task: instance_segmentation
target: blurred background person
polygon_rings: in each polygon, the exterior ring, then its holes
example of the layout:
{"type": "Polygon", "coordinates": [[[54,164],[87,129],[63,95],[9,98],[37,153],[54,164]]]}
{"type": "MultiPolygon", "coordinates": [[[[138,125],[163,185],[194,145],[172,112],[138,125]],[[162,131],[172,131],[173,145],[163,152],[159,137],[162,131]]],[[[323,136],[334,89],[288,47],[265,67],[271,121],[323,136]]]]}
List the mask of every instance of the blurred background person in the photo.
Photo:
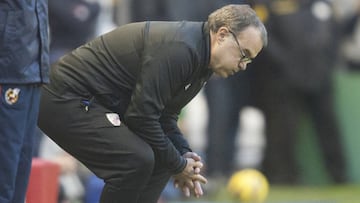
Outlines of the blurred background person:
{"type": "Polygon", "coordinates": [[[29,1],[21,0],[2,0],[0,3],[0,144],[1,148],[0,153],[0,203],[23,203],[25,198],[31,168],[33,148],[36,137],[36,124],[38,116],[41,85],[49,82],[48,74],[49,68],[49,50],[48,27],[48,6],[46,0],[29,1]]]}
{"type": "Polygon", "coordinates": [[[309,118],[314,126],[320,149],[325,161],[326,167],[333,181],[337,183],[343,183],[347,180],[346,166],[340,130],[335,111],[334,101],[333,74],[337,63],[339,46],[339,26],[335,20],[334,10],[331,1],[323,0],[257,0],[255,8],[263,19],[269,32],[269,45],[254,63],[255,73],[255,91],[259,107],[265,113],[266,123],[267,145],[262,169],[272,183],[298,183],[300,173],[295,154],[296,142],[299,131],[299,127],[304,114],[309,118]]]}
{"type": "Polygon", "coordinates": [[[55,61],[60,57],[71,50],[81,45],[91,38],[95,36],[97,25],[97,21],[101,8],[99,2],[95,0],[64,0],[60,1],[56,0],[49,0],[49,18],[51,43],[50,44],[50,50],[51,62],[55,61]]]}
{"type": "Polygon", "coordinates": [[[169,18],[168,12],[167,10],[168,0],[131,0],[129,4],[130,10],[131,10],[130,15],[130,21],[132,22],[149,21],[147,20],[157,21],[161,21],[168,20],[169,18]]]}

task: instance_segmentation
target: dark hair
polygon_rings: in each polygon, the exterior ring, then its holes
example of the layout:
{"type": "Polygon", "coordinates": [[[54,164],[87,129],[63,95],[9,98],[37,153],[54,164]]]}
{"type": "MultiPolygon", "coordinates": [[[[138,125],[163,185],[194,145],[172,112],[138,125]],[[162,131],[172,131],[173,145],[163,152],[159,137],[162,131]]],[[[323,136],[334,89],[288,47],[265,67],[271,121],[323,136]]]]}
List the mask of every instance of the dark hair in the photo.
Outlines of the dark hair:
{"type": "Polygon", "coordinates": [[[208,17],[208,21],[209,29],[214,32],[217,32],[219,28],[223,26],[227,27],[234,32],[238,33],[250,26],[252,26],[260,30],[262,42],[264,47],[267,46],[268,41],[266,28],[256,14],[256,13],[249,5],[243,4],[231,4],[218,9],[211,13],[208,17]]]}

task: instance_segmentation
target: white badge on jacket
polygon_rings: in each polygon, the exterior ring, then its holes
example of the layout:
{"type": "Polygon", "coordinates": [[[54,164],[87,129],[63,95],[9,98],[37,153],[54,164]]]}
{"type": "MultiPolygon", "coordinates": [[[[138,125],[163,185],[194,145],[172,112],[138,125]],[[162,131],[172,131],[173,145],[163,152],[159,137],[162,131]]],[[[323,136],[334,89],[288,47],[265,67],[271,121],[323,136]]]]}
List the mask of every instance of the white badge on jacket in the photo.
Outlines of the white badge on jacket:
{"type": "Polygon", "coordinates": [[[106,116],[110,123],[115,126],[120,126],[121,124],[121,122],[118,114],[116,113],[106,113],[106,116]]]}

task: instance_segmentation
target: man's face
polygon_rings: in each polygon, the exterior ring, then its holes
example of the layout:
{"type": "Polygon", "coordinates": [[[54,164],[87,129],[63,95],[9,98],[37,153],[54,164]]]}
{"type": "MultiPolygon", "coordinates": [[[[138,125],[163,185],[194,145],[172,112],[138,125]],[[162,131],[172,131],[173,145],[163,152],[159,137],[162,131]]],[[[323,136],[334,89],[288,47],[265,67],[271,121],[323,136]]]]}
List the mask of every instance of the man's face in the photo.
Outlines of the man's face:
{"type": "Polygon", "coordinates": [[[249,27],[242,31],[241,33],[237,34],[225,27],[221,27],[216,34],[215,32],[212,36],[210,67],[214,72],[216,74],[220,76],[225,78],[236,73],[241,70],[246,70],[247,64],[251,62],[252,59],[256,57],[261,50],[263,45],[262,42],[260,32],[259,30],[253,27],[249,27]]]}

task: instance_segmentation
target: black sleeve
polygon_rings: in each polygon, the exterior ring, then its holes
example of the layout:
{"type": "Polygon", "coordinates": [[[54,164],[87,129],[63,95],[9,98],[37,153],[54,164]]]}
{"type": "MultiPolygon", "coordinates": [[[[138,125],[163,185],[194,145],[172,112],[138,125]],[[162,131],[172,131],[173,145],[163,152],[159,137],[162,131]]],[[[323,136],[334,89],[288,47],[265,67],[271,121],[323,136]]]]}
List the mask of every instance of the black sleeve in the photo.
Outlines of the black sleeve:
{"type": "Polygon", "coordinates": [[[176,93],[182,89],[185,81],[191,76],[194,58],[193,60],[194,55],[188,47],[181,43],[168,44],[149,48],[145,50],[142,59],[142,68],[133,93],[130,104],[125,114],[124,119],[129,128],[147,142],[153,148],[154,152],[167,167],[174,174],[182,171],[186,164],[186,160],[181,155],[165,134],[160,123],[160,117],[166,105],[176,93]]]}
{"type": "Polygon", "coordinates": [[[163,130],[168,137],[182,156],[184,154],[187,152],[191,152],[192,151],[187,141],[183,136],[183,135],[178,127],[177,123],[178,119],[178,114],[172,114],[165,111],[162,115],[160,119],[160,122],[163,130]]]}

